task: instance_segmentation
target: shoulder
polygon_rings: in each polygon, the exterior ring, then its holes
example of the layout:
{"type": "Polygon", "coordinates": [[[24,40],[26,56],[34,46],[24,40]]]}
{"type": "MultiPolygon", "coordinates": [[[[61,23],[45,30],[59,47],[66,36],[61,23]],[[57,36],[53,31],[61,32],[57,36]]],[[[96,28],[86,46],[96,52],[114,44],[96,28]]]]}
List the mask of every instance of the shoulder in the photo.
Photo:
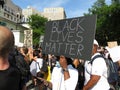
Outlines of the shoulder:
{"type": "Polygon", "coordinates": [[[92,66],[97,66],[95,67],[102,66],[106,65],[105,58],[101,55],[98,53],[97,53],[91,58],[94,58],[93,62],[92,61],[92,66]],[[95,58],[93,57],[97,57],[95,58]]]}
{"type": "Polygon", "coordinates": [[[36,65],[36,62],[34,61],[32,61],[30,65],[31,66],[36,65]]]}
{"type": "Polygon", "coordinates": [[[99,61],[103,62],[104,61],[104,57],[99,53],[97,53],[93,55],[91,59],[95,61],[93,62],[101,62],[99,61]]]}
{"type": "Polygon", "coordinates": [[[68,65],[68,69],[70,73],[78,74],[78,70],[73,67],[72,65],[68,65]]]}
{"type": "Polygon", "coordinates": [[[14,77],[20,76],[20,70],[17,68],[18,67],[10,64],[9,68],[3,71],[7,74],[9,75],[16,76],[14,77]]]}
{"type": "Polygon", "coordinates": [[[37,58],[36,61],[39,62],[44,60],[41,58],[37,58]]]}
{"type": "Polygon", "coordinates": [[[62,70],[61,66],[60,68],[56,67],[55,67],[54,66],[52,73],[52,75],[56,75],[55,76],[59,73],[63,73],[61,72],[62,70]]]}
{"type": "Polygon", "coordinates": [[[56,67],[55,68],[54,66],[53,71],[58,71],[62,70],[62,68],[56,67]]]}

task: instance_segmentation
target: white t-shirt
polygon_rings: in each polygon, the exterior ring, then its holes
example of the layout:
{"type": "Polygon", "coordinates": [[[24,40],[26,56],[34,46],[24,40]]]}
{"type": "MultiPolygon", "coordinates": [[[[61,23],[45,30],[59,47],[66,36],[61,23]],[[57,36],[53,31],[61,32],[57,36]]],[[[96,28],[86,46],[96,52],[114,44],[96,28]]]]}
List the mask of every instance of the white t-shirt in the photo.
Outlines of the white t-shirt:
{"type": "Polygon", "coordinates": [[[36,76],[37,72],[41,71],[40,70],[41,67],[42,69],[43,63],[43,59],[41,58],[37,58],[36,61],[32,61],[31,65],[30,66],[30,71],[33,76],[36,76]]]}
{"type": "Polygon", "coordinates": [[[64,75],[62,69],[63,68],[54,67],[52,74],[51,81],[53,85],[52,90],[75,90],[76,84],[77,86],[78,78],[78,72],[74,67],[73,69],[72,65],[68,65],[68,69],[70,74],[70,78],[64,81],[64,75]]]}
{"type": "Polygon", "coordinates": [[[84,68],[85,72],[84,71],[85,79],[84,84],[85,86],[90,79],[90,74],[91,68],[91,64],[88,63],[91,61],[85,61],[84,67],[86,68],[84,68]]]}
{"type": "MultiPolygon", "coordinates": [[[[96,85],[95,84],[93,88],[90,89],[93,90],[109,90],[110,87],[108,82],[107,79],[107,67],[104,59],[100,57],[98,58],[97,58],[92,62],[92,66],[91,63],[87,62],[85,64],[85,83],[86,85],[89,80],[90,80],[90,76],[92,75],[96,75],[101,76],[100,80],[98,81],[96,85]]],[[[92,58],[97,55],[99,55],[99,53],[97,53],[93,55],[92,58]]]]}

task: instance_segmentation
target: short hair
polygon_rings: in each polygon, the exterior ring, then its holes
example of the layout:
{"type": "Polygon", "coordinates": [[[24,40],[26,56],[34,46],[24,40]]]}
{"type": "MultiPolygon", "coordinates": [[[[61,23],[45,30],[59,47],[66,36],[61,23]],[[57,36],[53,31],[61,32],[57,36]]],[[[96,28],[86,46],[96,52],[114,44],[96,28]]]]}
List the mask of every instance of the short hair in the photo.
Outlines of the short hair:
{"type": "Polygon", "coordinates": [[[2,57],[6,57],[6,54],[7,56],[12,49],[13,51],[14,45],[14,36],[12,32],[11,33],[10,29],[6,28],[8,27],[0,26],[0,56],[2,57]]]}

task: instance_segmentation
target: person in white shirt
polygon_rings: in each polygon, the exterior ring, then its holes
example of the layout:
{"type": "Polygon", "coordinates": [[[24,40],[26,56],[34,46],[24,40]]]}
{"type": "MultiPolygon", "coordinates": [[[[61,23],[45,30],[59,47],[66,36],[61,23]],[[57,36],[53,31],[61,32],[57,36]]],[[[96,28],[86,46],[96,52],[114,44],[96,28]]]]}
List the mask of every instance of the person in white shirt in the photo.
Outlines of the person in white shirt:
{"type": "Polygon", "coordinates": [[[61,55],[59,60],[60,66],[61,67],[54,67],[52,74],[51,81],[51,82],[46,81],[40,78],[38,79],[41,79],[47,87],[51,88],[53,90],[75,90],[78,80],[78,71],[74,68],[73,68],[72,64],[72,60],[71,59],[66,57],[62,55],[61,55]]]}
{"type": "MultiPolygon", "coordinates": [[[[96,58],[92,63],[92,64],[87,61],[85,63],[85,83],[83,84],[85,84],[83,88],[83,90],[109,90],[110,88],[109,84],[107,80],[107,66],[104,59],[100,57],[96,58]]],[[[98,46],[99,46],[97,41],[95,39],[94,42],[92,54],[91,61],[93,57],[94,58],[96,55],[100,55],[101,54],[97,52],[98,46]]]]}
{"type": "Polygon", "coordinates": [[[34,56],[32,63],[30,65],[30,71],[32,75],[33,76],[37,76],[37,73],[40,72],[41,67],[42,69],[43,63],[43,59],[38,57],[39,53],[37,50],[33,52],[33,58],[34,56]]]}

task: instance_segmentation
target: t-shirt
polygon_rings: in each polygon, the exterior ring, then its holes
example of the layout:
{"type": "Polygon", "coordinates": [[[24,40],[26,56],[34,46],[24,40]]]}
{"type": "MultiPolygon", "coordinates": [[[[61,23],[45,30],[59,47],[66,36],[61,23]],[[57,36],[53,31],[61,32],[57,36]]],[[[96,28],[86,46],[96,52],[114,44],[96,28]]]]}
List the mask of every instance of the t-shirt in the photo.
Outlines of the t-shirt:
{"type": "MultiPolygon", "coordinates": [[[[85,84],[90,80],[90,76],[92,75],[96,75],[101,76],[100,80],[89,90],[109,90],[110,87],[108,82],[107,79],[107,67],[104,59],[99,57],[100,58],[96,58],[93,62],[91,66],[91,63],[87,61],[85,64],[85,84]]],[[[92,58],[96,56],[96,55],[100,55],[101,54],[97,53],[93,55],[92,58]]]]}
{"type": "Polygon", "coordinates": [[[43,65],[43,59],[41,58],[37,58],[37,60],[36,61],[32,61],[31,65],[30,66],[30,71],[33,76],[36,76],[37,74],[37,72],[39,72],[43,65]]]}
{"type": "Polygon", "coordinates": [[[4,70],[0,70],[0,90],[20,90],[20,74],[17,68],[10,66],[8,69],[4,70]]]}
{"type": "Polygon", "coordinates": [[[78,72],[74,67],[73,69],[72,65],[68,65],[68,67],[67,67],[69,71],[70,77],[69,79],[65,80],[64,79],[64,74],[61,67],[60,68],[58,67],[54,67],[52,74],[51,80],[52,84],[53,85],[52,90],[75,90],[78,80],[78,72]]]}

